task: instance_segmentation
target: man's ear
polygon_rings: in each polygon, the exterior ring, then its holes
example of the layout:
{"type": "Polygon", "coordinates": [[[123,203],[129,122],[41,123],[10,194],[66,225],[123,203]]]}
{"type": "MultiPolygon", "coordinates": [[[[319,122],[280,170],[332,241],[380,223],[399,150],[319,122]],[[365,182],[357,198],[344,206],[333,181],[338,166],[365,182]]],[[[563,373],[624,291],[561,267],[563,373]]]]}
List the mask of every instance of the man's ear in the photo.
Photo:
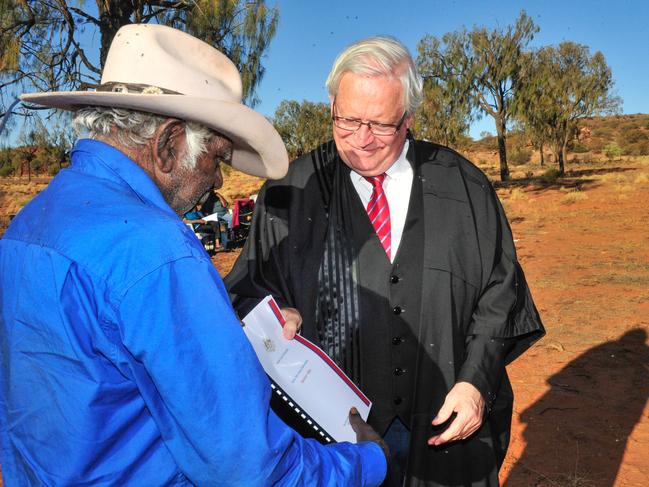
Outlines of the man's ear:
{"type": "Polygon", "coordinates": [[[184,155],[186,151],[186,146],[185,123],[177,119],[168,118],[157,128],[152,141],[152,158],[155,168],[164,173],[169,173],[176,167],[181,164],[181,159],[184,155]]]}
{"type": "Polygon", "coordinates": [[[414,119],[412,115],[408,114],[404,121],[404,125],[406,129],[410,129],[412,126],[414,119]]]}

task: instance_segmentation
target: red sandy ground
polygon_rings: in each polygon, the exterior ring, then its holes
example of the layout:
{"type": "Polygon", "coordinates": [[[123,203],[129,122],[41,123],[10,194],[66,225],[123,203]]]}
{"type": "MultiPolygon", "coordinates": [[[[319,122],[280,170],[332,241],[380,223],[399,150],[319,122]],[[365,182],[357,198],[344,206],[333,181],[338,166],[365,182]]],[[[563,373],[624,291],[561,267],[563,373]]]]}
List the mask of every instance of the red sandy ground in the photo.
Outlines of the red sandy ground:
{"type": "MultiPolygon", "coordinates": [[[[501,481],[507,487],[583,487],[590,486],[644,487],[649,485],[649,349],[647,337],[649,326],[649,160],[583,166],[555,185],[520,182],[498,189],[512,224],[520,259],[548,332],[546,337],[508,368],[516,396],[512,438],[509,453],[501,472],[501,481]]],[[[222,275],[230,269],[238,252],[228,252],[215,255],[214,262],[222,275]]]]}

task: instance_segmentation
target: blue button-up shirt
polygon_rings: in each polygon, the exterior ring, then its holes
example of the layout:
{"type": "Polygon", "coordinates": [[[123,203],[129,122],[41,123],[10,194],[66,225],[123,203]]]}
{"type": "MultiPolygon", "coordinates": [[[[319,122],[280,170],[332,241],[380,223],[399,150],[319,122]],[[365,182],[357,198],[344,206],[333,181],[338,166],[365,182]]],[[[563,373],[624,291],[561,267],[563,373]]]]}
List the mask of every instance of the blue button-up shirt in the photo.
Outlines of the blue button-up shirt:
{"type": "Polygon", "coordinates": [[[249,485],[377,485],[384,477],[386,466],[382,452],[376,443],[321,445],[313,440],[305,440],[289,428],[269,409],[270,385],[233,311],[219,275],[201,245],[164,200],[158,188],[140,167],[108,144],[81,139],[72,153],[72,167],[63,171],[16,216],[0,243],[0,434],[2,473],[7,485],[249,485]]]}

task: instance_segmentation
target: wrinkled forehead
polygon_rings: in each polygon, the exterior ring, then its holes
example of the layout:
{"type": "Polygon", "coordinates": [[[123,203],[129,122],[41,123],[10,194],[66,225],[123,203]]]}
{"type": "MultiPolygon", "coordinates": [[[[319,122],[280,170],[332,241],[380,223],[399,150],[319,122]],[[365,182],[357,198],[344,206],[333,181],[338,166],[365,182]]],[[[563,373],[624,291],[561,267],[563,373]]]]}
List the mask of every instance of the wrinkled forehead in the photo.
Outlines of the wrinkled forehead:
{"type": "Polygon", "coordinates": [[[386,76],[372,76],[348,72],[341,79],[338,92],[333,100],[337,109],[342,110],[377,112],[374,114],[392,115],[397,114],[396,118],[400,117],[404,109],[403,87],[398,79],[386,76]]]}

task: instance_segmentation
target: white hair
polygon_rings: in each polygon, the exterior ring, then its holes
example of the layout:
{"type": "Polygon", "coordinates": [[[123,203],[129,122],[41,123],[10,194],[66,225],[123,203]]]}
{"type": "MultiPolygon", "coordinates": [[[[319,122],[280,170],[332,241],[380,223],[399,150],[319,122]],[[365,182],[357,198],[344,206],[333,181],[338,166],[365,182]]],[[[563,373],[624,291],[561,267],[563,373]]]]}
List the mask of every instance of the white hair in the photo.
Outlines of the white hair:
{"type": "MultiPolygon", "coordinates": [[[[156,130],[168,117],[133,110],[111,107],[90,106],[79,109],[75,112],[72,123],[74,128],[78,135],[84,134],[88,138],[99,138],[109,136],[114,128],[119,142],[125,146],[131,148],[144,144],[152,138],[156,130]]],[[[207,143],[214,133],[201,125],[195,123],[185,122],[185,129],[187,151],[182,163],[187,169],[193,169],[196,165],[196,161],[206,150],[207,143]]]]}
{"type": "Polygon", "coordinates": [[[407,48],[399,41],[394,38],[385,36],[378,36],[364,39],[352,44],[339,54],[334,63],[326,82],[327,89],[332,100],[336,97],[342,76],[348,72],[360,75],[373,76],[383,76],[400,80],[403,90],[403,100],[405,111],[409,114],[413,114],[422,101],[422,91],[423,81],[407,48]]]}

